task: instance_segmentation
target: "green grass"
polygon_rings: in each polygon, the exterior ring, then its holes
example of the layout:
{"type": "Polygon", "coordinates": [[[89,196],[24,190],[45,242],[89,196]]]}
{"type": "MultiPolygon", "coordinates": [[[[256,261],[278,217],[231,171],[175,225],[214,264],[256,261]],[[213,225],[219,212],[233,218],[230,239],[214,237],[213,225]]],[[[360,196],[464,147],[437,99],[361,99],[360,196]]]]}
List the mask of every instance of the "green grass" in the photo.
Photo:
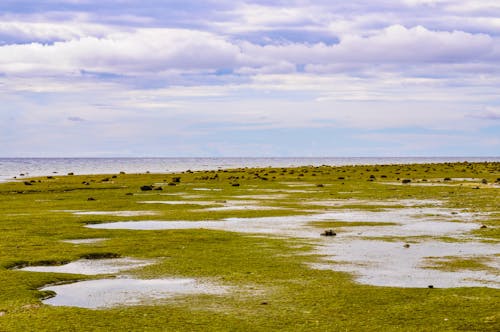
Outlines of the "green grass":
{"type": "MultiPolygon", "coordinates": [[[[473,232],[486,241],[498,243],[500,224],[498,205],[499,189],[493,185],[500,174],[500,163],[448,163],[440,164],[242,169],[175,174],[124,174],[60,176],[35,178],[32,185],[16,182],[0,184],[0,331],[344,331],[499,331],[500,290],[488,288],[429,289],[378,287],[356,284],[348,273],[309,269],[309,264],[320,261],[309,245],[297,239],[276,239],[222,231],[194,230],[133,231],[93,229],[82,227],[87,224],[126,220],[214,220],[231,217],[285,216],[323,211],[325,207],[303,205],[304,200],[352,199],[365,200],[433,199],[443,201],[446,207],[490,214],[484,223],[489,227],[473,232]],[[178,277],[198,277],[232,287],[233,292],[222,296],[187,296],[149,305],[98,310],[43,305],[41,299],[48,295],[38,290],[45,285],[99,277],[64,274],[26,272],[9,269],[20,265],[57,264],[90,256],[105,255],[154,259],[156,264],[130,272],[141,278],[178,277]],[[137,204],[143,200],[185,200],[182,195],[205,195],[194,200],[222,201],[240,195],[274,194],[278,192],[287,196],[263,200],[263,204],[291,208],[286,210],[205,211],[198,205],[137,204]],[[68,210],[91,211],[156,211],[158,216],[119,217],[106,215],[74,215],[68,210]],[[383,184],[403,180],[435,182],[449,176],[451,186],[395,186],[383,184]],[[107,238],[104,242],[82,245],[66,244],[63,239],[107,238]],[[139,187],[153,184],[164,189],[142,192],[139,187]],[[176,186],[168,185],[176,175],[182,177],[176,186]],[[456,181],[455,178],[478,178],[477,182],[456,181]],[[291,182],[311,185],[306,187],[290,187],[291,182]],[[219,191],[197,191],[193,188],[223,189],[219,191]],[[307,188],[307,193],[287,191],[307,188]]],[[[479,268],[484,262],[458,258],[447,261],[439,268],[479,268]]],[[[371,223],[322,222],[313,224],[320,227],[376,226],[371,223]]]]}

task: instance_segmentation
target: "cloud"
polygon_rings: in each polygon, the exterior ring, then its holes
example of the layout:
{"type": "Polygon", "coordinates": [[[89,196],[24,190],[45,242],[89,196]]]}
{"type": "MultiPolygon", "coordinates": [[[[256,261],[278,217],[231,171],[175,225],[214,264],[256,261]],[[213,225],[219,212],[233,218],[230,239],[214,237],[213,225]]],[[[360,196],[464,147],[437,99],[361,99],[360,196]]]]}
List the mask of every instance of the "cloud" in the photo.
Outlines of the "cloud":
{"type": "Polygon", "coordinates": [[[85,120],[83,118],[75,116],[70,116],[72,117],[69,117],[66,119],[72,122],[84,122],[85,120]]]}
{"type": "Polygon", "coordinates": [[[37,43],[21,45],[8,45],[0,47],[0,71],[6,73],[46,72],[53,73],[75,73],[83,70],[99,72],[105,72],[131,74],[162,71],[171,69],[180,70],[207,70],[230,66],[234,66],[239,53],[238,47],[213,34],[205,32],[177,29],[140,29],[132,33],[113,33],[104,38],[88,37],[55,43],[50,45],[37,43]]]}

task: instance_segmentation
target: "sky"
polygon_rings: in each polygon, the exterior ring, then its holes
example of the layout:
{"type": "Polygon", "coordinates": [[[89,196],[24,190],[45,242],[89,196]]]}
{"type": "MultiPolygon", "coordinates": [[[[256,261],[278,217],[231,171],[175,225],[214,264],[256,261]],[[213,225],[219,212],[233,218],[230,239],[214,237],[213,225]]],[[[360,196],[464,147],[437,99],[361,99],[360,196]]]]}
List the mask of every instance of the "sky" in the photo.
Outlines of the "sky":
{"type": "Polygon", "coordinates": [[[287,1],[193,0],[1,0],[0,5],[0,157],[245,157],[427,156],[500,156],[500,0],[291,0],[287,1]]]}

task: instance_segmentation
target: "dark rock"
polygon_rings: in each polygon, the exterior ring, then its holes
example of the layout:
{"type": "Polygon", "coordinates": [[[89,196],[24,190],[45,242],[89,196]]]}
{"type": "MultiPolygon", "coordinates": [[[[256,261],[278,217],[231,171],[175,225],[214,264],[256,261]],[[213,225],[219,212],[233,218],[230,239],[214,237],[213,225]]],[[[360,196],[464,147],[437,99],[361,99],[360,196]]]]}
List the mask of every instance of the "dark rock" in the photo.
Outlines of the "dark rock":
{"type": "Polygon", "coordinates": [[[52,176],[47,176],[47,179],[54,179],[54,177],[52,176]]]}
{"type": "Polygon", "coordinates": [[[402,246],[405,248],[409,248],[410,246],[411,245],[407,243],[402,246]]]}
{"type": "Polygon", "coordinates": [[[432,285],[428,285],[428,289],[429,288],[431,289],[435,287],[432,285]]]}
{"type": "Polygon", "coordinates": [[[316,187],[324,187],[324,185],[322,184],[317,184],[316,187]]]}
{"type": "Polygon", "coordinates": [[[96,199],[92,197],[90,197],[86,200],[91,201],[95,201],[96,199]]]}
{"type": "Polygon", "coordinates": [[[234,187],[238,187],[241,185],[238,183],[233,183],[232,186],[234,187]]]}
{"type": "Polygon", "coordinates": [[[28,181],[25,181],[24,184],[26,185],[30,185],[28,186],[32,185],[32,183],[28,181]]]}
{"type": "Polygon", "coordinates": [[[140,187],[141,191],[149,191],[153,190],[153,186],[149,185],[144,185],[140,187]]]}
{"type": "Polygon", "coordinates": [[[168,183],[169,186],[176,186],[177,184],[173,182],[168,183]]]}
{"type": "Polygon", "coordinates": [[[336,236],[336,232],[335,232],[331,229],[329,230],[325,230],[322,234],[321,232],[321,236],[336,236]]]}
{"type": "Polygon", "coordinates": [[[489,228],[485,225],[480,225],[482,226],[479,228],[484,229],[489,228]]]}
{"type": "Polygon", "coordinates": [[[119,174],[123,175],[127,173],[124,172],[122,170],[119,174]]]}
{"type": "Polygon", "coordinates": [[[71,172],[66,175],[70,176],[73,176],[74,174],[75,173],[71,172]]]}
{"type": "Polygon", "coordinates": [[[172,182],[176,183],[180,183],[181,179],[181,177],[173,177],[172,180],[172,182]]]}
{"type": "Polygon", "coordinates": [[[403,178],[402,183],[405,184],[411,183],[411,180],[409,179],[404,179],[403,178]]]}
{"type": "Polygon", "coordinates": [[[112,178],[115,179],[118,177],[115,175],[113,175],[112,178]]]}
{"type": "Polygon", "coordinates": [[[133,193],[129,193],[131,192],[124,194],[128,196],[133,196],[133,193]]]}
{"type": "Polygon", "coordinates": [[[261,305],[268,305],[268,302],[261,302],[261,305]]]}
{"type": "Polygon", "coordinates": [[[161,187],[154,187],[154,190],[160,191],[164,189],[161,187]]]}

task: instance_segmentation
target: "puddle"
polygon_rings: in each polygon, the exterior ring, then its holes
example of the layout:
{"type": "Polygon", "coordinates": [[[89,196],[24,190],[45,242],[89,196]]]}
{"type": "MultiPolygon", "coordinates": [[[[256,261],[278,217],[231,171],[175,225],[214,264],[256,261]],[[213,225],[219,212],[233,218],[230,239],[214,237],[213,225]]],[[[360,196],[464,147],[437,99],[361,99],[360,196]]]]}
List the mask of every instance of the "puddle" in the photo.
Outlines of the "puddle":
{"type": "Polygon", "coordinates": [[[311,187],[316,185],[314,184],[309,183],[293,182],[281,182],[281,184],[291,187],[311,187]]]}
{"type": "Polygon", "coordinates": [[[409,199],[399,200],[377,201],[357,199],[335,199],[331,200],[304,201],[303,204],[308,205],[314,205],[331,207],[342,206],[355,205],[378,206],[398,206],[413,207],[430,205],[434,206],[438,206],[443,204],[443,202],[436,200],[425,200],[409,199]]]}
{"type": "Polygon", "coordinates": [[[78,245],[79,244],[92,244],[100,242],[107,240],[108,239],[102,238],[91,238],[87,239],[78,239],[62,240],[61,242],[74,244],[78,245]]]}
{"type": "Polygon", "coordinates": [[[209,295],[222,295],[228,292],[228,287],[219,286],[208,283],[198,281],[194,279],[158,279],[144,280],[129,278],[120,278],[118,279],[107,279],[83,281],[70,284],[50,286],[40,289],[43,291],[52,291],[56,293],[56,296],[43,301],[43,303],[54,306],[67,306],[94,309],[101,309],[119,306],[147,305],[156,303],[162,300],[180,296],[204,294],[209,295]]]}
{"type": "Polygon", "coordinates": [[[252,205],[225,205],[227,206],[218,207],[206,208],[202,210],[205,211],[227,211],[246,210],[285,210],[285,208],[277,207],[266,206],[252,205]]]}
{"type": "Polygon", "coordinates": [[[74,212],[70,211],[66,211],[68,212],[72,212],[73,214],[78,215],[102,215],[113,216],[126,217],[143,216],[147,216],[158,215],[158,212],[152,211],[76,211],[74,212]]]}
{"type": "Polygon", "coordinates": [[[192,188],[192,190],[199,191],[222,191],[222,189],[218,188],[192,188]]]}
{"type": "Polygon", "coordinates": [[[395,226],[357,227],[354,231],[348,231],[341,236],[355,236],[359,238],[360,232],[365,236],[414,236],[418,235],[441,236],[457,235],[478,228],[478,224],[470,222],[462,222],[473,220],[476,215],[469,213],[461,213],[453,214],[448,209],[432,208],[409,208],[405,209],[389,209],[381,211],[347,210],[341,210],[330,212],[306,215],[273,217],[245,218],[229,218],[216,221],[127,221],[87,225],[88,228],[103,229],[163,230],[174,229],[210,229],[236,232],[253,233],[309,238],[318,238],[318,229],[307,224],[311,222],[332,221],[357,222],[378,222],[382,223],[393,222],[399,224],[395,226]],[[449,222],[450,218],[463,221],[449,222]]]}
{"type": "MultiPolygon", "coordinates": [[[[428,241],[417,243],[412,243],[409,248],[405,248],[401,242],[351,240],[347,241],[337,239],[317,248],[319,254],[326,255],[325,260],[333,263],[312,265],[316,268],[348,272],[354,274],[356,280],[360,283],[380,286],[403,287],[427,287],[431,285],[437,288],[464,287],[485,287],[500,288],[500,280],[499,275],[488,271],[475,271],[465,270],[452,272],[426,268],[422,265],[428,257],[445,256],[484,255],[493,255],[498,254],[498,248],[492,245],[473,242],[463,243],[450,243],[435,241],[428,241]]],[[[498,265],[500,258],[496,257],[496,264],[498,265]]]]}
{"type": "Polygon", "coordinates": [[[314,190],[310,190],[294,189],[245,189],[248,191],[270,192],[285,193],[311,193],[315,192],[314,190]]]}
{"type": "MultiPolygon", "coordinates": [[[[499,248],[494,244],[469,242],[475,238],[469,232],[480,227],[479,221],[483,219],[485,215],[437,207],[405,207],[373,211],[350,209],[342,209],[328,212],[306,215],[256,218],[229,218],[217,221],[128,221],[90,225],[86,227],[102,229],[159,230],[178,229],[207,229],[285,237],[304,238],[310,243],[317,245],[317,253],[325,256],[327,263],[313,265],[317,268],[348,272],[354,274],[358,282],[378,286],[411,287],[426,287],[430,285],[437,287],[487,287],[500,288],[498,275],[487,271],[457,271],[449,272],[426,268],[422,265],[429,256],[436,257],[470,255],[499,255],[499,248]],[[329,238],[319,236],[321,230],[308,224],[321,221],[366,222],[394,223],[397,225],[381,226],[336,227],[337,236],[329,238]],[[416,236],[450,237],[470,241],[451,243],[436,241],[423,241],[416,236]],[[384,241],[384,237],[409,237],[412,243],[409,248],[402,247],[404,243],[384,241]],[[368,240],[361,237],[378,237],[382,240],[372,239],[368,240]]],[[[498,260],[493,266],[498,266],[498,260]]],[[[427,205],[431,201],[424,201],[427,205]]],[[[500,256],[495,256],[497,261],[500,256]]]]}
{"type": "Polygon", "coordinates": [[[87,259],[82,259],[66,264],[58,266],[30,266],[18,269],[24,271],[52,273],[66,273],[88,275],[111,274],[118,273],[118,272],[142,267],[153,264],[155,262],[148,260],[141,260],[129,258],[115,258],[111,259],[97,259],[93,260],[87,259]]]}
{"type": "Polygon", "coordinates": [[[136,203],[143,204],[157,204],[176,205],[216,205],[217,203],[213,201],[190,201],[181,200],[177,201],[139,201],[136,203]]]}
{"type": "Polygon", "coordinates": [[[286,194],[257,194],[253,195],[243,195],[233,196],[233,198],[249,199],[266,200],[282,199],[288,197],[288,195],[286,194]]]}

